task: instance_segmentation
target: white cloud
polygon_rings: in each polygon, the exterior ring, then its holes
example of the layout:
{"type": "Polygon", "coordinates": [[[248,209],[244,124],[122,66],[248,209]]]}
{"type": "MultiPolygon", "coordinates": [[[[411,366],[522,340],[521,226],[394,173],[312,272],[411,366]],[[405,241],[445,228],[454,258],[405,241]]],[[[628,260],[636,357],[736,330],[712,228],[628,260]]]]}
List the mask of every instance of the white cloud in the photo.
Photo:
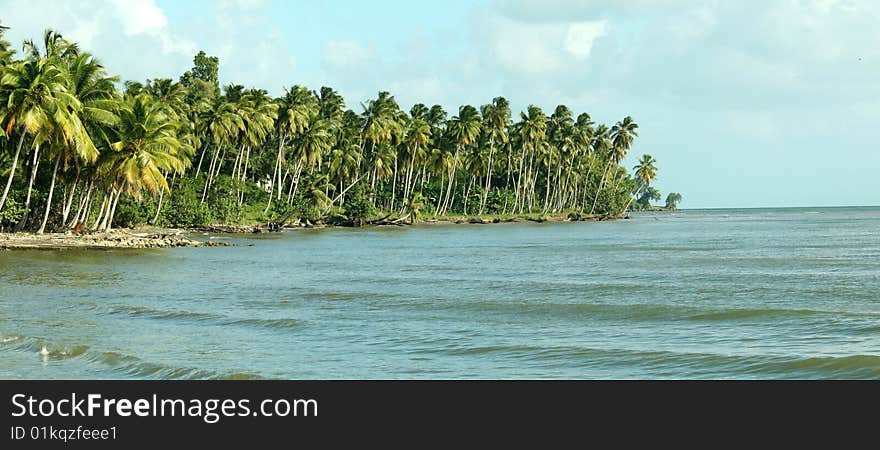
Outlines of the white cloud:
{"type": "Polygon", "coordinates": [[[375,52],[358,43],[353,41],[343,40],[330,40],[322,44],[321,49],[321,63],[325,68],[332,69],[345,69],[358,67],[363,65],[375,57],[375,52]]]}
{"type": "Polygon", "coordinates": [[[150,33],[157,34],[167,30],[167,20],[162,10],[157,6],[153,0],[110,0],[115,9],[122,19],[123,31],[128,35],[132,35],[144,33],[150,33]]]}
{"type": "Polygon", "coordinates": [[[567,51],[577,58],[582,59],[589,57],[595,40],[606,33],[607,22],[604,20],[599,21],[592,21],[573,23],[569,25],[565,38],[564,44],[567,51]]]}
{"type": "Polygon", "coordinates": [[[525,23],[498,16],[490,16],[486,21],[487,35],[480,38],[488,40],[487,58],[500,65],[517,76],[541,76],[571,69],[573,64],[582,63],[590,56],[596,40],[606,34],[607,21],[584,21],[568,23],[525,23]]]}

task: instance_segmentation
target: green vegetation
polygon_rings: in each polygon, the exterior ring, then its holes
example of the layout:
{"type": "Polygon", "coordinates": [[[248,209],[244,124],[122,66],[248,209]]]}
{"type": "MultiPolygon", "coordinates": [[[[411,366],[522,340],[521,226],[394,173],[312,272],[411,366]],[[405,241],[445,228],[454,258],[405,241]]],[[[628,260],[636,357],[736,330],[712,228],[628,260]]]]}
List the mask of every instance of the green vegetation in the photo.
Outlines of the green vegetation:
{"type": "Polygon", "coordinates": [[[673,210],[677,209],[678,205],[682,199],[682,195],[679,193],[670,193],[667,197],[665,203],[665,208],[673,210]]]}
{"type": "Polygon", "coordinates": [[[272,98],[265,90],[232,84],[220,88],[217,75],[220,61],[201,52],[194,57],[194,66],[176,81],[169,79],[119,82],[92,55],[53,31],[46,31],[42,43],[27,41],[20,56],[3,39],[0,33],[0,163],[3,190],[0,199],[0,230],[100,230],[131,225],[192,226],[222,223],[335,223],[359,226],[377,220],[411,222],[430,217],[560,217],[617,216],[633,206],[641,209],[661,195],[649,185],[656,177],[655,160],[648,155],[642,157],[633,177],[620,165],[638,135],[638,126],[630,116],[611,126],[596,125],[586,112],[576,116],[562,104],[549,115],[532,105],[514,121],[508,101],[501,96],[478,108],[465,104],[450,118],[441,106],[413,105],[406,114],[389,92],[381,92],[358,111],[347,108],[341,95],[327,86],[316,92],[295,84],[279,98],[272,98]]]}

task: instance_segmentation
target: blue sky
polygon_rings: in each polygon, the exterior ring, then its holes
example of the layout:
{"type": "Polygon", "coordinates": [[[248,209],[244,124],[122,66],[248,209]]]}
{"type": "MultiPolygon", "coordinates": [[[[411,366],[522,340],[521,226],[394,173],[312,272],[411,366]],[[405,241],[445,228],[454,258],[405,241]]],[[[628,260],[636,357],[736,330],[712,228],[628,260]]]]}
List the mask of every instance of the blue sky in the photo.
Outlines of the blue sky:
{"type": "Polygon", "coordinates": [[[429,2],[393,1],[297,1],[241,0],[207,1],[133,0],[29,1],[26,9],[11,0],[0,0],[9,40],[18,45],[25,38],[38,38],[45,27],[53,27],[97,54],[111,72],[128,79],[176,77],[191,65],[192,55],[200,49],[221,58],[221,81],[262,87],[278,94],[285,85],[304,84],[314,89],[327,84],[339,90],[352,108],[381,90],[390,90],[405,109],[415,102],[440,103],[452,113],[462,103],[479,105],[503,94],[517,111],[533,103],[550,112],[560,102],[609,124],[631,114],[640,125],[641,135],[628,157],[628,167],[644,152],[659,160],[658,190],[682,192],[685,208],[826,205],[877,205],[880,153],[873,132],[880,120],[880,2],[845,0],[692,1],[688,0],[501,0],[429,2]]]}

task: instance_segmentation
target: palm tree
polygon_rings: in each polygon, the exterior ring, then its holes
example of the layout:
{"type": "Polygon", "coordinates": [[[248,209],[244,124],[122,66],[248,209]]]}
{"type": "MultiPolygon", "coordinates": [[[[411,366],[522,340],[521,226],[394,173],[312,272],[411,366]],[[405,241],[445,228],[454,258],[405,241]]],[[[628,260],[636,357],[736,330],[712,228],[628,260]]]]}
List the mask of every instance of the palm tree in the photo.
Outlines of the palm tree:
{"type": "Polygon", "coordinates": [[[285,146],[289,137],[303,132],[317,106],[317,101],[310,91],[304,87],[296,85],[289,89],[285,89],[284,95],[278,101],[278,111],[275,129],[277,134],[278,148],[269,198],[263,214],[267,214],[274,196],[280,201],[282,189],[282,165],[285,161],[285,146]]]}
{"type": "Polygon", "coordinates": [[[94,145],[76,148],[74,152],[61,155],[64,168],[72,164],[76,167],[76,174],[62,209],[62,224],[67,222],[82,167],[95,161],[98,156],[98,146],[106,147],[109,142],[108,131],[118,120],[114,112],[119,99],[115,84],[119,78],[108,76],[104,67],[89,53],[81,52],[66,59],[67,89],[83,104],[79,114],[79,118],[94,145]]]}
{"type": "Polygon", "coordinates": [[[288,203],[292,202],[295,196],[299,181],[299,172],[302,168],[307,167],[310,174],[317,173],[313,170],[317,167],[319,171],[325,153],[328,153],[332,146],[332,137],[329,130],[328,122],[322,118],[317,110],[312,113],[306,126],[291,142],[291,145],[294,150],[296,169],[295,177],[288,194],[288,203]]]}
{"type": "Polygon", "coordinates": [[[427,149],[432,144],[431,133],[431,127],[424,118],[418,117],[422,114],[417,114],[408,124],[404,141],[404,148],[409,157],[409,161],[407,165],[407,171],[404,185],[403,198],[411,198],[413,175],[417,162],[421,164],[427,156],[427,149]]]}
{"type": "Polygon", "coordinates": [[[447,131],[451,139],[455,146],[455,152],[453,156],[446,196],[445,204],[441,214],[445,213],[446,210],[450,204],[450,199],[456,177],[456,173],[461,151],[465,147],[471,146],[477,143],[481,130],[481,119],[477,109],[469,105],[465,105],[460,107],[458,115],[451,118],[447,125],[447,131]]]}
{"type": "Polygon", "coordinates": [[[488,105],[484,105],[481,112],[484,120],[484,131],[489,135],[489,153],[486,165],[485,178],[485,183],[478,213],[480,216],[483,212],[488,194],[491,188],[493,156],[494,156],[496,143],[507,144],[508,140],[508,136],[506,131],[509,125],[511,115],[511,111],[507,99],[499,96],[493,99],[492,103],[488,105]]]}
{"type": "MultiPolygon", "coordinates": [[[[269,98],[267,91],[259,89],[251,89],[243,93],[240,101],[243,105],[245,130],[241,134],[241,146],[244,151],[244,156],[239,152],[233,172],[233,178],[243,182],[245,181],[250,162],[251,150],[262,146],[274,131],[274,127],[278,112],[278,105],[269,98]]],[[[244,191],[240,189],[238,194],[239,198],[238,203],[240,207],[244,200],[244,191]]]]}
{"type": "Polygon", "coordinates": [[[101,228],[108,229],[112,226],[113,217],[120,194],[124,193],[141,200],[144,190],[151,195],[170,190],[164,174],[173,171],[181,172],[183,168],[182,155],[182,145],[177,138],[177,128],[172,121],[167,120],[167,113],[162,105],[152,101],[149,96],[142,94],[124,101],[119,110],[119,122],[110,145],[111,151],[107,156],[103,164],[111,183],[111,195],[105,218],[101,228]]]}
{"type": "Polygon", "coordinates": [[[596,202],[603,186],[607,172],[612,163],[619,164],[625,157],[627,152],[632,145],[635,137],[639,136],[637,130],[638,126],[632,118],[628,116],[618,122],[612,127],[610,135],[611,140],[611,144],[608,162],[597,190],[591,210],[591,215],[595,210],[596,202]]]}
{"type": "Polygon", "coordinates": [[[418,192],[414,192],[408,199],[406,204],[407,214],[410,224],[413,224],[415,221],[420,219],[422,210],[425,204],[425,198],[422,194],[418,192]]]}
{"type": "MultiPolygon", "coordinates": [[[[67,83],[64,73],[51,58],[26,59],[6,67],[0,79],[0,102],[5,105],[0,123],[6,135],[10,137],[17,132],[18,140],[11,168],[3,194],[0,198],[0,211],[5,204],[26,135],[31,135],[36,143],[48,140],[52,140],[56,146],[72,149],[87,158],[93,159],[97,152],[78,115],[82,110],[82,105],[76,97],[67,91],[67,83]]],[[[50,200],[53,188],[50,188],[50,200]]]]}
{"type": "Polygon", "coordinates": [[[638,196],[641,191],[649,186],[655,180],[657,175],[656,160],[649,154],[644,154],[638,162],[637,166],[634,166],[635,176],[638,186],[636,191],[629,200],[621,212],[627,211],[632,201],[638,196]]]}
{"type": "MultiPolygon", "coordinates": [[[[205,149],[202,154],[202,159],[207,151],[207,143],[213,144],[214,148],[208,169],[201,200],[203,203],[206,199],[208,190],[213,183],[214,178],[219,171],[219,167],[223,160],[220,156],[227,146],[233,144],[245,128],[242,111],[238,102],[233,102],[223,97],[217,97],[214,101],[213,106],[204,113],[202,119],[203,127],[207,134],[205,149]]],[[[196,173],[196,178],[201,168],[201,158],[196,173]]]]}
{"type": "Polygon", "coordinates": [[[526,205],[526,196],[529,195],[528,209],[531,210],[531,202],[534,192],[534,184],[532,180],[534,156],[542,148],[546,145],[547,118],[541,109],[531,104],[527,109],[528,114],[520,112],[520,121],[516,126],[518,137],[520,141],[522,150],[520,156],[516,194],[514,210],[518,204],[520,212],[526,205]]]}
{"type": "Polygon", "coordinates": [[[332,201],[326,193],[331,189],[335,189],[329,181],[329,177],[325,174],[315,172],[311,172],[304,177],[303,184],[303,197],[306,210],[306,220],[309,216],[313,216],[317,220],[321,220],[321,212],[330,205],[332,201]]]}

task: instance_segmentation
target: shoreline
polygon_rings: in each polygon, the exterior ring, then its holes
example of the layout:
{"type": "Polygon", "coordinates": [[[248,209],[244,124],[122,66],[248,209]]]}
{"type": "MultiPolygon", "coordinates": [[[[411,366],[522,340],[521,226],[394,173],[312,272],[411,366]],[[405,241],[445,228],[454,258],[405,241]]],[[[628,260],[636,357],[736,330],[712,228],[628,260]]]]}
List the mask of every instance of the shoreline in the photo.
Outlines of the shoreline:
{"type": "Polygon", "coordinates": [[[69,232],[38,234],[19,232],[0,232],[0,250],[56,250],[77,249],[96,250],[177,248],[184,247],[217,247],[232,246],[236,244],[207,240],[192,239],[191,235],[210,233],[235,234],[239,235],[273,233],[285,230],[324,228],[367,228],[387,226],[410,226],[444,224],[472,224],[525,223],[597,221],[628,219],[628,215],[617,216],[597,215],[573,216],[543,216],[531,215],[495,216],[491,215],[477,216],[455,216],[431,217],[410,223],[408,219],[380,220],[366,223],[359,227],[348,224],[320,223],[316,224],[296,222],[282,225],[269,222],[253,224],[221,224],[182,228],[166,228],[149,226],[115,229],[109,231],[76,235],[69,232]]]}
{"type": "Polygon", "coordinates": [[[106,232],[77,235],[65,233],[47,233],[42,235],[29,233],[0,233],[0,250],[61,250],[74,249],[97,250],[128,249],[146,249],[192,247],[232,246],[228,243],[197,240],[184,236],[188,231],[176,229],[154,229],[131,230],[117,229],[106,232]]]}
{"type": "Polygon", "coordinates": [[[351,222],[333,223],[303,223],[298,221],[282,224],[270,222],[264,222],[253,224],[217,224],[183,229],[188,232],[209,232],[235,234],[254,234],[278,232],[284,229],[323,228],[367,228],[385,226],[411,226],[441,224],[487,224],[532,222],[536,223],[553,222],[593,222],[615,220],[625,220],[630,218],[628,214],[618,215],[601,215],[563,216],[541,216],[537,214],[527,215],[488,215],[476,216],[452,215],[437,217],[429,217],[411,222],[405,218],[390,219],[386,218],[366,222],[360,226],[354,226],[351,222]]]}

